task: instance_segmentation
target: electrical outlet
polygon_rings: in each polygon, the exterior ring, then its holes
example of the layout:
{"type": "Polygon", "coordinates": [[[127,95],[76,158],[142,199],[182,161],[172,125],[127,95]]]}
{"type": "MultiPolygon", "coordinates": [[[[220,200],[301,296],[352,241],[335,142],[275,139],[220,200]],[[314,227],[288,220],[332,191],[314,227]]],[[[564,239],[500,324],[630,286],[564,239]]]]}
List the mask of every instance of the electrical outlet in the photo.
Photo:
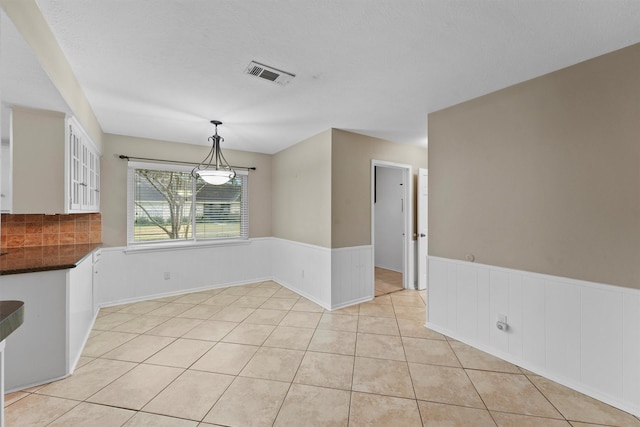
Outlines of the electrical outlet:
{"type": "Polygon", "coordinates": [[[499,314],[497,315],[496,326],[500,331],[506,332],[508,328],[507,317],[507,316],[503,314],[499,314]]]}

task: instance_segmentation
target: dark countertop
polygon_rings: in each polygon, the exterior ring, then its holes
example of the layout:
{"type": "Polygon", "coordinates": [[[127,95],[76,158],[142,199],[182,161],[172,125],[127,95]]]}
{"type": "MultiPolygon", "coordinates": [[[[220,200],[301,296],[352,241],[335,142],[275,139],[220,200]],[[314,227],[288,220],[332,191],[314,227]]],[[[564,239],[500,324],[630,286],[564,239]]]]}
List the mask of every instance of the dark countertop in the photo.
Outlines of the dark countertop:
{"type": "Polygon", "coordinates": [[[4,275],[56,270],[73,268],[86,257],[90,255],[93,251],[101,246],[101,244],[91,243],[89,244],[59,245],[26,247],[18,248],[2,248],[0,251],[0,275],[4,275]]]}
{"type": "Polygon", "coordinates": [[[0,343],[22,324],[24,319],[24,303],[21,301],[0,301],[0,343]]]}

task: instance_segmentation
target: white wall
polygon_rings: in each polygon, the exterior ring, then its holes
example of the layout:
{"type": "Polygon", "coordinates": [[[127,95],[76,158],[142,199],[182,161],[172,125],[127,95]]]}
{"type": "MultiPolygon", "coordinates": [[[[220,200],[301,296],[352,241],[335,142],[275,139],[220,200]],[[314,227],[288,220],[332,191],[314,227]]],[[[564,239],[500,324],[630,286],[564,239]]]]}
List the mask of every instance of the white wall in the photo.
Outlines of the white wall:
{"type": "Polygon", "coordinates": [[[631,413],[640,414],[640,291],[621,287],[435,257],[429,257],[428,311],[426,326],[631,413]],[[506,314],[509,326],[507,332],[500,331],[495,326],[498,314],[506,314]]]}
{"type": "Polygon", "coordinates": [[[228,245],[202,246],[174,249],[133,251],[123,247],[103,248],[100,264],[100,280],[95,293],[96,303],[101,306],[105,306],[212,288],[252,283],[267,280],[273,280],[329,310],[373,299],[372,258],[372,246],[333,249],[276,238],[259,238],[228,245]],[[169,273],[169,278],[165,280],[165,273],[169,273]]]}
{"type": "Polygon", "coordinates": [[[404,226],[402,173],[401,169],[380,166],[376,166],[376,185],[375,190],[376,194],[374,207],[375,223],[375,236],[374,240],[375,248],[375,266],[399,272],[403,272],[403,232],[404,226]]]}

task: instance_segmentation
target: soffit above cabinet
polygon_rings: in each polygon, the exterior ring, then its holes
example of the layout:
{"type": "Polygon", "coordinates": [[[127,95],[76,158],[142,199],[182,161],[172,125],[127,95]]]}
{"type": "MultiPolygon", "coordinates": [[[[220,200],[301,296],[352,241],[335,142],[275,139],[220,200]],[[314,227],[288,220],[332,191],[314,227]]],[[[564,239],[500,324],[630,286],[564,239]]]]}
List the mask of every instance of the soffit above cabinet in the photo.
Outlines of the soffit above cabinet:
{"type": "MultiPolygon", "coordinates": [[[[72,112],[44,70],[31,49],[13,23],[1,9],[0,11],[0,96],[3,104],[10,106],[14,105],[45,110],[58,111],[67,114],[72,112]]],[[[7,141],[10,129],[6,126],[2,126],[2,139],[7,141]]]]}

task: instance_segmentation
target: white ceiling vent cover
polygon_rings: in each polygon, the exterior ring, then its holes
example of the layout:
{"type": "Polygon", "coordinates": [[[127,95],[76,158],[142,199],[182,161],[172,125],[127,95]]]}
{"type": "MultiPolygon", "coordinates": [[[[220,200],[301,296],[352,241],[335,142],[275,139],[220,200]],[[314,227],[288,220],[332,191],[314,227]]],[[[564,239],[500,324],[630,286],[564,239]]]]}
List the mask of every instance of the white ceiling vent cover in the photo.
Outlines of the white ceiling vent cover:
{"type": "Polygon", "coordinates": [[[289,83],[295,76],[294,74],[290,73],[253,61],[248,65],[246,70],[246,74],[252,75],[278,84],[283,86],[289,83]]]}

